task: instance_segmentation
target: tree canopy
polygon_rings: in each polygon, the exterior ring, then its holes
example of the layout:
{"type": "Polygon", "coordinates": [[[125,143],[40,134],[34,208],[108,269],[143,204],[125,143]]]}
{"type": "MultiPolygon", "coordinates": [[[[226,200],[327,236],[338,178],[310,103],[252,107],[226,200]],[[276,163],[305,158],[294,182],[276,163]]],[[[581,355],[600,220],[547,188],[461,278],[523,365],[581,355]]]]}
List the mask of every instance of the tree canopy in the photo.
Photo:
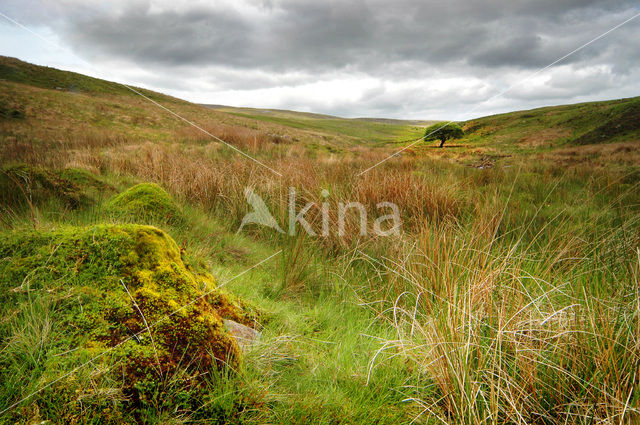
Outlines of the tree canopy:
{"type": "Polygon", "coordinates": [[[439,147],[443,147],[446,141],[452,139],[456,139],[464,136],[464,132],[462,128],[459,124],[452,122],[447,123],[445,122],[441,122],[432,125],[426,128],[425,132],[424,141],[440,140],[440,144],[439,147]]]}

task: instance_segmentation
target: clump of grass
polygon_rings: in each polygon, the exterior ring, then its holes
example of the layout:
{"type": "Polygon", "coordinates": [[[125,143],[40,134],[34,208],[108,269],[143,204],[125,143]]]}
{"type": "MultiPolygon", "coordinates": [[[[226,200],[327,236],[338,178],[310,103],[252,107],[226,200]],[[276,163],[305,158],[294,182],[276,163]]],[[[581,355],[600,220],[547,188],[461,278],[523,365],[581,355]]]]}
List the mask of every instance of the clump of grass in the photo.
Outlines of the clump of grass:
{"type": "Polygon", "coordinates": [[[25,112],[23,107],[19,105],[8,104],[0,100],[0,119],[25,119],[25,112]]]}
{"type": "Polygon", "coordinates": [[[152,183],[141,183],[129,188],[121,193],[116,195],[105,203],[104,209],[107,214],[117,218],[123,218],[140,222],[156,221],[160,222],[178,224],[184,220],[181,210],[169,194],[163,188],[156,184],[152,183]]]}
{"type": "Polygon", "coordinates": [[[370,210],[375,210],[378,204],[384,202],[392,202],[402,207],[403,217],[406,224],[414,229],[421,227],[427,220],[432,223],[437,224],[447,220],[454,220],[460,217],[464,209],[465,205],[459,184],[453,181],[445,183],[431,179],[425,175],[412,174],[410,169],[403,172],[391,173],[387,170],[372,170],[359,180],[355,188],[355,198],[368,206],[370,210]]]}
{"type": "Polygon", "coordinates": [[[616,231],[580,250],[587,255],[577,259],[566,250],[568,233],[556,232],[556,238],[537,248],[521,239],[508,243],[494,233],[468,233],[458,226],[436,229],[426,229],[417,236],[417,243],[398,260],[384,259],[378,262],[380,272],[388,281],[384,285],[397,287],[397,299],[382,314],[395,329],[397,338],[387,341],[381,350],[407,359],[417,371],[415,385],[423,390],[414,400],[422,410],[420,416],[429,417],[443,423],[632,423],[640,417],[636,388],[640,351],[638,337],[640,310],[637,274],[640,257],[631,248],[620,249],[624,232],[616,231]],[[622,259],[618,266],[611,265],[599,254],[614,247],[622,259]]]}
{"type": "Polygon", "coordinates": [[[77,208],[92,201],[88,190],[95,190],[104,186],[97,178],[82,170],[69,169],[63,170],[51,170],[22,164],[3,168],[0,177],[0,194],[4,205],[18,207],[26,201],[32,204],[38,204],[55,197],[71,208],[77,208]]]}
{"type": "Polygon", "coordinates": [[[0,219],[5,225],[9,225],[25,210],[29,211],[30,221],[35,225],[40,219],[40,209],[51,210],[75,210],[88,207],[97,204],[104,194],[115,189],[111,186],[104,182],[100,178],[85,170],[72,168],[56,169],[42,168],[24,164],[3,167],[0,171],[0,219]]]}

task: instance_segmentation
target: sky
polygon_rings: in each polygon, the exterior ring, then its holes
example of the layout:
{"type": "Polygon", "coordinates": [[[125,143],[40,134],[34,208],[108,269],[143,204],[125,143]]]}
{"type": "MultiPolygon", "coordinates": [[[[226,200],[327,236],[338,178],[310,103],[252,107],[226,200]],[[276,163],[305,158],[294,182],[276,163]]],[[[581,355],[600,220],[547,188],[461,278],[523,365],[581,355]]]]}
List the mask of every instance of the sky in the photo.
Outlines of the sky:
{"type": "Polygon", "coordinates": [[[640,1],[610,0],[453,0],[441,1],[407,0],[255,0],[184,1],[114,0],[108,2],[91,0],[38,1],[24,0],[0,0],[0,12],[38,34],[40,38],[0,16],[0,55],[12,56],[31,62],[152,89],[198,103],[298,110],[349,117],[463,120],[484,115],[549,105],[640,96],[640,16],[548,68],[546,67],[640,12],[640,1]]]}

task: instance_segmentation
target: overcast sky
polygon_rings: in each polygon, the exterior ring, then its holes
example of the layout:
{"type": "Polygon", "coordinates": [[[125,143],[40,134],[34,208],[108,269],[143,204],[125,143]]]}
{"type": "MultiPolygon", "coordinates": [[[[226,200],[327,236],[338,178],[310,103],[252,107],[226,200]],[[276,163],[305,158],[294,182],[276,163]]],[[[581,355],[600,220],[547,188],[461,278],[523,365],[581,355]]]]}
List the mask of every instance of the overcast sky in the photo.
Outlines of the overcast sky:
{"type": "Polygon", "coordinates": [[[338,1],[328,0],[196,1],[80,0],[58,1],[0,0],[0,11],[62,47],[53,46],[0,17],[0,53],[34,63],[66,69],[157,90],[195,102],[311,111],[350,117],[364,116],[459,120],[492,113],[556,104],[636,96],[640,94],[640,16],[531,79],[530,75],[640,12],[640,1],[610,0],[457,0],[435,1],[406,0],[338,1]],[[499,97],[494,96],[513,85],[512,89],[499,97]]]}

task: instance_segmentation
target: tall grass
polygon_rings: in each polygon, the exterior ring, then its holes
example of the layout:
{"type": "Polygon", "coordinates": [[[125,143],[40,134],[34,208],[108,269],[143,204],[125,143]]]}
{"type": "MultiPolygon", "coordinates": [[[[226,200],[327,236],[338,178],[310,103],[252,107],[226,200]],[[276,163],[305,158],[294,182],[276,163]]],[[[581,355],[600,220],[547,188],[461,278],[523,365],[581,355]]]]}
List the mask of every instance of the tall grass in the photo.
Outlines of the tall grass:
{"type": "MultiPolygon", "coordinates": [[[[618,229],[607,232],[602,238],[580,246],[581,258],[574,257],[567,248],[575,236],[559,231],[541,247],[534,248],[536,242],[520,239],[512,242],[491,233],[472,232],[456,225],[438,228],[426,228],[418,234],[414,244],[375,262],[386,281],[383,285],[399,288],[395,301],[380,313],[396,331],[397,338],[386,342],[375,359],[383,359],[382,353],[402,357],[413,364],[416,372],[415,386],[421,390],[421,396],[411,399],[423,409],[421,415],[446,423],[482,424],[525,423],[563,424],[568,423],[633,423],[639,419],[637,384],[640,364],[640,295],[638,276],[640,252],[627,246],[624,232],[618,229]],[[610,254],[618,256],[619,261],[610,262],[610,254]]],[[[637,227],[637,219],[626,224],[637,227]]],[[[366,261],[375,260],[364,254],[366,261]]]]}

